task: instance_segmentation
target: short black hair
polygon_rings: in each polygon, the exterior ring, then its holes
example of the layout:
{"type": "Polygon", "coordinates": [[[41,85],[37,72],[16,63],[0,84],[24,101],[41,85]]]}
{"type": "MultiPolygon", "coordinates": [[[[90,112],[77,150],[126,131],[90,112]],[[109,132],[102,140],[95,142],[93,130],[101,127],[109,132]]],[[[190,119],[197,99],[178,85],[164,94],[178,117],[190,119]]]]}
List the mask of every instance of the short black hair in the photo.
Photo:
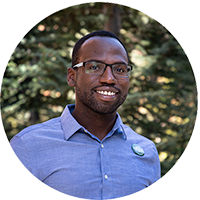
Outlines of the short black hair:
{"type": "Polygon", "coordinates": [[[79,51],[83,43],[87,40],[92,37],[109,37],[117,39],[122,45],[124,48],[126,52],[128,59],[128,63],[129,61],[129,56],[126,48],[119,38],[114,34],[108,31],[102,30],[98,31],[92,32],[90,34],[86,35],[85,36],[78,40],[74,47],[72,54],[72,66],[73,66],[77,64],[78,64],[79,55],[79,51]]]}

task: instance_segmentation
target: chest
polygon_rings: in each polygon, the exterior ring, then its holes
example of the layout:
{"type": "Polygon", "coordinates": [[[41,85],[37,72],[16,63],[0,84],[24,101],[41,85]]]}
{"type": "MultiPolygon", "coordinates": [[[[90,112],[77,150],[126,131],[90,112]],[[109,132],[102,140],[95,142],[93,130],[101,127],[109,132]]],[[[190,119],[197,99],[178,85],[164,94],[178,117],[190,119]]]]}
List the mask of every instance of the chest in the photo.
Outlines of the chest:
{"type": "Polygon", "coordinates": [[[95,197],[100,196],[98,197],[112,198],[127,195],[138,191],[150,185],[151,181],[152,167],[148,164],[148,160],[145,156],[141,157],[135,154],[132,150],[130,145],[110,145],[106,143],[91,144],[68,142],[67,145],[63,144],[56,147],[53,147],[42,152],[38,159],[36,170],[37,177],[46,184],[62,192],[73,196],[85,198],[95,197]]]}

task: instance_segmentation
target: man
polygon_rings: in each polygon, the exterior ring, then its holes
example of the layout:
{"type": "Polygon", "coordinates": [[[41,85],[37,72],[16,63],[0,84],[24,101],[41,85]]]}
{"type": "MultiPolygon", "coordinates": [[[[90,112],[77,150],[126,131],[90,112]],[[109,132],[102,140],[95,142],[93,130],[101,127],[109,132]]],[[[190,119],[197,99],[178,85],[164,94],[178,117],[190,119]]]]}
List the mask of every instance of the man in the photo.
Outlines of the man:
{"type": "Polygon", "coordinates": [[[128,54],[123,44],[116,36],[109,32],[105,31],[97,31],[81,38],[76,44],[73,51],[72,60],[72,68],[68,69],[67,81],[70,86],[75,88],[76,98],[75,105],[68,105],[60,117],[48,121],[41,124],[28,127],[15,136],[11,142],[12,147],[19,158],[29,171],[46,184],[57,190],[72,196],[88,199],[108,199],[120,197],[134,193],[147,187],[156,181],[160,178],[160,165],[156,148],[153,142],[137,134],[127,126],[123,124],[121,119],[116,109],[124,102],[128,93],[129,85],[129,77],[132,67],[128,65],[129,61],[128,54]]]}

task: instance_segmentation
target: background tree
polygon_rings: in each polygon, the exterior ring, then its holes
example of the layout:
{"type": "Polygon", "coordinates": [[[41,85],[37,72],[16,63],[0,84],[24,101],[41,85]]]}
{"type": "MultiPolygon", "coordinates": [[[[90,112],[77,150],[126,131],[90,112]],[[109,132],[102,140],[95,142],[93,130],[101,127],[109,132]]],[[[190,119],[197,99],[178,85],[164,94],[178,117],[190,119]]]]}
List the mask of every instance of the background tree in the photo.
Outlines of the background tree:
{"type": "Polygon", "coordinates": [[[71,53],[74,45],[78,39],[90,32],[103,29],[108,30],[118,35],[127,48],[130,56],[131,63],[134,67],[130,79],[130,87],[129,94],[125,103],[119,108],[119,112],[122,117],[124,123],[128,125],[138,133],[143,135],[155,142],[159,153],[163,175],[172,167],[181,155],[185,148],[191,135],[195,122],[197,107],[197,94],[194,76],[189,62],[183,50],[176,40],[164,27],[154,20],[139,11],[120,5],[104,3],[88,3],[64,9],[50,16],[43,20],[30,30],[21,41],[13,53],[6,69],[2,85],[1,98],[2,117],[4,126],[9,140],[22,129],[32,124],[39,123],[60,115],[66,105],[74,102],[75,98],[74,90],[68,86],[66,80],[67,72],[67,68],[71,66],[71,53]]]}

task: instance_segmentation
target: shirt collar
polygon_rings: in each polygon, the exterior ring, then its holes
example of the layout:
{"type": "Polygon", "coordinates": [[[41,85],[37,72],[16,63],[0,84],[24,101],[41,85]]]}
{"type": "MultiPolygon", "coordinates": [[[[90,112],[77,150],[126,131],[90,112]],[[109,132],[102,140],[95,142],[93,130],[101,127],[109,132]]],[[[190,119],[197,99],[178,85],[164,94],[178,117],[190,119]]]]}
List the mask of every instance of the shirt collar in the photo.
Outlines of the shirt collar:
{"type": "MultiPolygon", "coordinates": [[[[75,107],[75,104],[71,104],[66,106],[61,116],[61,124],[64,134],[65,139],[68,140],[69,140],[69,138],[79,130],[82,129],[84,130],[85,128],[79,124],[71,114],[73,111],[75,107]]],[[[121,119],[121,118],[117,112],[117,118],[112,130],[108,133],[108,135],[103,139],[110,137],[115,134],[122,134],[123,139],[126,140],[126,135],[123,127],[123,123],[121,119]]]]}

